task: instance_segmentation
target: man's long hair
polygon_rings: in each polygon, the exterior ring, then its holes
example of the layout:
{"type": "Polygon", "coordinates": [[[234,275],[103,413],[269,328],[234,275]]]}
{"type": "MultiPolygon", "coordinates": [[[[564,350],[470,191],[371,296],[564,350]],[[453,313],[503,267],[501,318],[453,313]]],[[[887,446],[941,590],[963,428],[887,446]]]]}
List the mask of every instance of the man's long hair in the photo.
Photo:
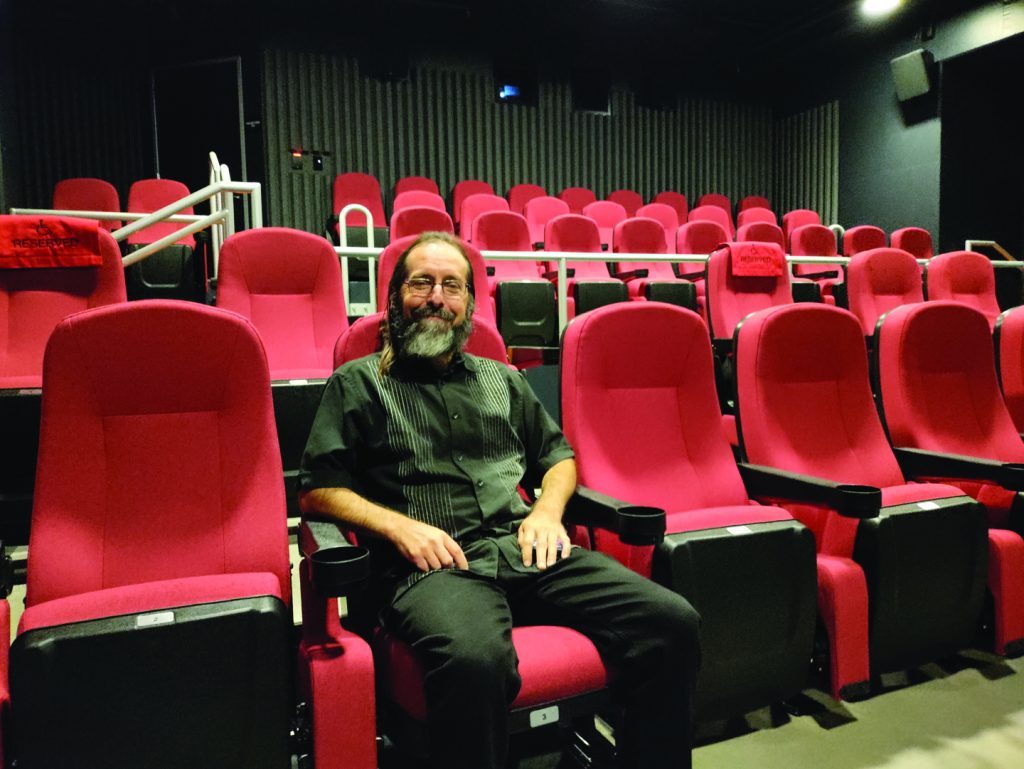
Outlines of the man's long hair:
{"type": "Polygon", "coordinates": [[[465,259],[467,267],[467,283],[468,293],[464,323],[470,323],[475,303],[474,278],[472,267],[462,240],[448,232],[423,232],[410,244],[397,260],[388,285],[386,310],[381,329],[382,351],[378,370],[382,376],[387,376],[405,340],[397,337],[405,324],[401,288],[404,282],[408,278],[406,264],[409,254],[419,246],[433,242],[445,243],[455,248],[465,259]]]}

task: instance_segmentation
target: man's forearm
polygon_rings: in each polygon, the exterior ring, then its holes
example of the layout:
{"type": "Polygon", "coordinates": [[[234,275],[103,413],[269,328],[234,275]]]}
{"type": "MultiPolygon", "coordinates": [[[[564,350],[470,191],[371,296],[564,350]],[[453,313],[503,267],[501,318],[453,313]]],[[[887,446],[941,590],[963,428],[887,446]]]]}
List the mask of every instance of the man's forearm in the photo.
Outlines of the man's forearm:
{"type": "Polygon", "coordinates": [[[348,489],[342,488],[319,488],[300,493],[299,506],[303,513],[324,515],[340,522],[358,532],[373,535],[390,540],[398,518],[406,518],[402,514],[377,504],[348,489]]]}
{"type": "Polygon", "coordinates": [[[577,483],[576,466],[573,459],[566,459],[557,463],[548,470],[542,478],[540,495],[533,507],[533,512],[557,517],[560,521],[565,507],[576,488],[577,483]]]}
{"type": "Polygon", "coordinates": [[[359,532],[386,539],[392,543],[404,557],[423,571],[451,567],[466,569],[468,564],[460,546],[444,531],[377,504],[348,489],[340,488],[321,488],[301,493],[299,500],[301,512],[328,516],[359,532]]]}

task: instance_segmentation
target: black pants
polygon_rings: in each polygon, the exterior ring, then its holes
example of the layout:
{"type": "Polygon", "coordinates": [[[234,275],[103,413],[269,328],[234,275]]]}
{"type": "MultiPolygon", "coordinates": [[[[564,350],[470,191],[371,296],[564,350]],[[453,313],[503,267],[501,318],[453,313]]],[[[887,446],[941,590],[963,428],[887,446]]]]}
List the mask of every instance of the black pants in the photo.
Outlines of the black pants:
{"type": "Polygon", "coordinates": [[[523,572],[501,561],[495,580],[451,569],[428,575],[403,593],[382,615],[387,629],[413,646],[423,667],[432,766],[448,769],[499,769],[505,765],[508,746],[507,712],[521,685],[511,635],[512,623],[561,625],[576,629],[592,640],[613,675],[612,692],[624,707],[623,724],[616,737],[621,766],[627,769],[690,768],[692,701],[699,660],[699,616],[684,598],[630,571],[606,555],[576,548],[569,557],[544,571],[523,572]]]}

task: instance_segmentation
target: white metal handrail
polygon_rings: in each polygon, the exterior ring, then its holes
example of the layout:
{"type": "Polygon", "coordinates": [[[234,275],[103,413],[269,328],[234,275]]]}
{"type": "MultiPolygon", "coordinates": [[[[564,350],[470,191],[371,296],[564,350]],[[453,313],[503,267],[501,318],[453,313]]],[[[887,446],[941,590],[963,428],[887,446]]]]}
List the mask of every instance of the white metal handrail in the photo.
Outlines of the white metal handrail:
{"type": "Polygon", "coordinates": [[[353,251],[365,251],[367,256],[374,256],[368,260],[369,310],[368,315],[376,312],[376,257],[382,250],[374,248],[373,217],[368,208],[360,204],[350,203],[343,207],[338,215],[338,229],[339,247],[335,250],[339,254],[342,273],[344,299],[346,308],[350,307],[348,256],[353,251]],[[350,213],[362,213],[365,219],[366,241],[368,245],[364,248],[349,248],[347,244],[347,231],[345,222],[350,213]]]}

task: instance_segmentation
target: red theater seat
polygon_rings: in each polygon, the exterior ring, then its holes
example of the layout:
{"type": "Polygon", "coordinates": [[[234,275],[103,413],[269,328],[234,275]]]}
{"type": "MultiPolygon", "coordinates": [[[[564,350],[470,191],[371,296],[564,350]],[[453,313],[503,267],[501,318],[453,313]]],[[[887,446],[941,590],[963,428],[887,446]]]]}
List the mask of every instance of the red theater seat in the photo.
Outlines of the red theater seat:
{"type": "Polygon", "coordinates": [[[921,272],[917,263],[909,253],[895,248],[880,248],[863,252],[850,259],[847,268],[847,294],[849,309],[858,318],[865,336],[872,337],[879,318],[887,312],[901,305],[923,301],[921,272]]]}
{"type": "Polygon", "coordinates": [[[439,209],[432,206],[410,206],[396,211],[392,216],[390,224],[390,242],[406,237],[429,231],[439,231],[454,234],[454,228],[451,218],[443,208],[439,209]]]}
{"type": "Polygon", "coordinates": [[[745,209],[741,209],[737,217],[737,226],[741,227],[747,224],[751,224],[759,222],[769,223],[775,225],[777,224],[777,218],[774,212],[768,208],[756,207],[749,207],[745,209]]]}
{"type": "Polygon", "coordinates": [[[437,183],[432,179],[421,176],[407,176],[397,180],[395,184],[393,193],[396,200],[400,194],[409,191],[424,191],[439,195],[440,193],[437,183]]]}
{"type": "Polygon", "coordinates": [[[439,194],[433,192],[422,190],[410,190],[397,194],[394,200],[393,209],[393,214],[399,212],[405,208],[414,206],[431,208],[442,211],[446,211],[444,200],[439,194]]]}
{"type": "Polygon", "coordinates": [[[533,184],[523,183],[512,186],[507,192],[506,197],[511,211],[518,214],[524,214],[524,208],[529,201],[534,198],[547,196],[547,192],[543,187],[533,184]]]}
{"type": "Polygon", "coordinates": [[[1005,402],[1018,433],[1024,433],[1024,309],[1013,308],[1001,314],[995,326],[995,344],[1000,380],[1005,402]]]}
{"type": "Polygon", "coordinates": [[[636,215],[638,209],[644,205],[643,197],[637,192],[629,189],[620,189],[611,192],[606,195],[606,200],[620,204],[626,210],[627,216],[632,217],[636,215]]]}
{"type": "Polygon", "coordinates": [[[1024,542],[1019,521],[1015,527],[1010,513],[1020,490],[1024,490],[1024,444],[1006,408],[995,373],[994,354],[987,319],[975,309],[954,302],[929,302],[895,308],[884,317],[877,330],[874,348],[881,413],[895,451],[914,480],[953,484],[983,504],[988,514],[989,536],[988,587],[993,599],[995,652],[1014,656],[1024,653],[1024,542]]]}
{"type": "Polygon", "coordinates": [[[771,210],[771,205],[768,198],[760,195],[749,195],[742,198],[738,205],[738,211],[742,212],[749,209],[756,208],[771,210]]]}
{"type": "MultiPolygon", "coordinates": [[[[358,172],[351,172],[338,175],[334,178],[332,212],[337,217],[342,209],[348,204],[358,204],[367,208],[372,218],[373,227],[379,228],[384,227],[387,220],[384,213],[380,184],[374,175],[358,172]]],[[[352,227],[364,227],[366,223],[366,216],[359,212],[352,212],[346,217],[345,226],[352,227]]]]}
{"type": "MultiPolygon", "coordinates": [[[[59,181],[53,189],[52,208],[56,210],[67,210],[117,212],[121,211],[119,196],[113,185],[101,179],[91,178],[72,178],[59,181]]],[[[100,221],[100,226],[110,231],[120,228],[123,224],[117,220],[100,221]]]]}
{"type": "MultiPolygon", "coordinates": [[[[265,354],[253,326],[236,314],[189,303],[157,300],[104,307],[71,316],[57,326],[47,347],[38,483],[32,526],[25,609],[11,654],[11,703],[18,762],[26,766],[175,767],[179,766],[276,767],[288,765],[294,696],[290,670],[292,620],[287,527],[265,354]]],[[[344,745],[347,766],[376,767],[372,665],[366,643],[340,630],[332,639],[334,675],[345,684],[344,697],[329,692],[334,708],[321,708],[321,694],[303,659],[299,696],[314,704],[316,725],[330,724],[327,743],[344,745]]],[[[331,766],[326,749],[317,764],[331,766]]]]}
{"type": "Polygon", "coordinates": [[[348,325],[339,262],[331,244],[322,237],[292,229],[270,227],[239,232],[226,239],[221,253],[217,305],[247,317],[258,330],[266,351],[272,380],[312,378],[326,379],[333,372],[333,344],[348,325]]]}
{"type": "Polygon", "coordinates": [[[676,210],[666,203],[650,203],[637,209],[635,216],[655,219],[661,224],[665,232],[666,245],[669,253],[674,253],[676,245],[676,235],[680,222],[676,210]]]}
{"type": "Polygon", "coordinates": [[[630,303],[603,307],[576,319],[564,331],[562,363],[562,418],[567,437],[576,451],[580,483],[598,491],[635,504],[665,509],[667,517],[665,542],[655,546],[627,546],[602,531],[596,532],[595,546],[634,570],[688,596],[702,617],[702,667],[697,686],[697,712],[703,719],[735,715],[797,694],[805,680],[814,630],[815,560],[813,535],[782,508],[758,505],[750,500],[722,430],[707,329],[697,314],[660,303],[630,303]],[[622,366],[627,349],[630,363],[622,366]]]}
{"type": "Polygon", "coordinates": [[[927,299],[954,301],[970,306],[982,313],[988,320],[990,328],[994,328],[997,319],[1001,312],[996,298],[994,269],[991,260],[981,254],[971,251],[955,251],[936,256],[930,260],[925,269],[925,282],[927,299]]]}
{"type": "Polygon", "coordinates": [[[782,226],[784,234],[788,242],[790,242],[792,232],[797,228],[809,224],[822,224],[819,214],[815,211],[807,209],[794,209],[784,214],[782,218],[782,226]]]}
{"type": "Polygon", "coordinates": [[[585,206],[596,201],[596,195],[591,189],[583,187],[567,187],[560,192],[558,196],[562,201],[566,202],[570,209],[570,213],[581,214],[585,206]]]}
{"type": "Polygon", "coordinates": [[[601,246],[606,250],[611,251],[614,228],[620,222],[628,218],[628,214],[626,210],[621,204],[608,200],[592,202],[584,207],[582,214],[597,223],[601,246]]]}
{"type": "MultiPolygon", "coordinates": [[[[631,262],[615,262],[615,271],[618,277],[625,279],[631,299],[646,299],[668,302],[696,310],[696,291],[690,282],[679,279],[673,270],[671,263],[666,261],[650,262],[631,262]]],[[[616,224],[613,237],[614,251],[618,253],[653,254],[668,254],[664,227],[657,220],[644,217],[633,217],[616,224]]]]}
{"type": "Polygon", "coordinates": [[[711,221],[720,225],[727,234],[727,240],[733,240],[735,232],[731,217],[728,211],[717,205],[699,205],[690,210],[688,217],[688,222],[705,221],[711,221]]]}
{"type": "Polygon", "coordinates": [[[464,180],[457,183],[453,188],[451,194],[451,207],[450,212],[457,230],[461,232],[460,227],[462,212],[462,205],[465,199],[471,195],[480,194],[495,195],[494,189],[489,183],[479,180],[464,180]]]}
{"type": "Polygon", "coordinates": [[[792,303],[793,299],[784,251],[777,243],[732,243],[721,247],[710,255],[707,265],[706,301],[711,337],[729,346],[738,323],[751,313],[772,306],[792,303]]]}
{"type": "Polygon", "coordinates": [[[894,231],[889,240],[892,247],[904,250],[910,253],[917,259],[930,259],[934,254],[932,238],[927,230],[916,227],[906,227],[894,231]]]}
{"type": "Polygon", "coordinates": [[[548,221],[557,216],[570,213],[569,205],[561,199],[547,196],[533,198],[525,203],[524,215],[528,223],[531,243],[535,246],[543,245],[545,228],[548,221]]]}
{"type": "MultiPolygon", "coordinates": [[[[566,267],[570,272],[565,287],[569,317],[608,303],[628,300],[628,290],[623,282],[611,277],[605,262],[597,261],[569,260],[566,267]]],[[[544,241],[546,251],[602,254],[600,233],[597,223],[585,215],[567,214],[552,219],[547,223],[544,241]]],[[[555,280],[558,267],[556,260],[547,262],[547,276],[555,280]]]]}
{"type": "Polygon", "coordinates": [[[460,218],[457,223],[460,237],[467,242],[471,242],[473,235],[474,220],[483,213],[490,211],[509,211],[509,204],[505,199],[499,196],[482,193],[469,196],[463,199],[460,218]]]}
{"type": "Polygon", "coordinates": [[[887,246],[885,233],[881,228],[871,225],[859,225],[846,230],[843,235],[843,254],[849,258],[861,252],[878,248],[883,248],[887,246]]]}
{"type": "Polygon", "coordinates": [[[689,208],[687,199],[685,195],[681,193],[673,191],[662,191],[654,196],[651,203],[661,203],[671,206],[676,212],[680,224],[684,223],[687,219],[688,212],[689,208]]]}
{"type": "Polygon", "coordinates": [[[882,429],[871,392],[865,343],[861,326],[851,312],[819,304],[797,304],[767,309],[747,317],[737,329],[735,340],[737,409],[741,451],[748,463],[775,469],[754,471],[765,483],[751,495],[780,503],[815,532],[818,550],[819,609],[830,646],[831,688],[834,696],[850,697],[865,693],[870,676],[914,666],[955,652],[971,644],[983,603],[987,546],[985,512],[959,489],[949,485],[908,483],[882,429]]]}

